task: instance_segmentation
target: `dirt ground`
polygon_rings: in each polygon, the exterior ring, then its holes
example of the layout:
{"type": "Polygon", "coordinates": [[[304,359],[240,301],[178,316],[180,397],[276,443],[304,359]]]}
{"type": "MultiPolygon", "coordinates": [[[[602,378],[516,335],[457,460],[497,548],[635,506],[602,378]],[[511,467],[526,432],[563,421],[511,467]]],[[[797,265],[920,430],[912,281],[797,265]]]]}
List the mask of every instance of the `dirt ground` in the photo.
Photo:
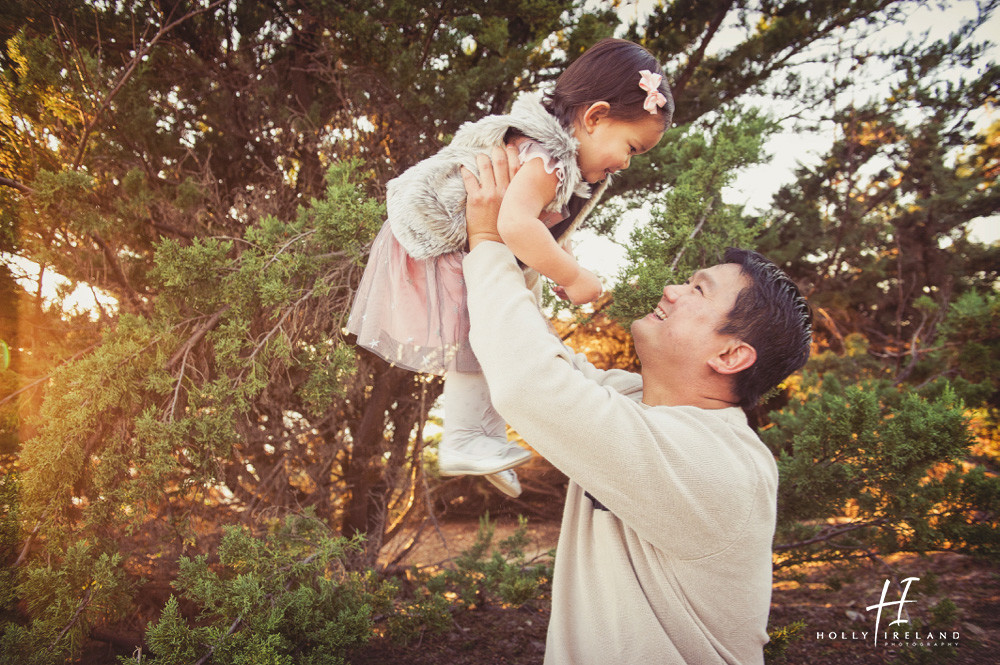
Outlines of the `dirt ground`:
{"type": "MultiPolygon", "coordinates": [[[[895,662],[944,662],[965,665],[983,665],[1000,662],[1000,576],[995,565],[969,556],[946,553],[924,556],[908,554],[891,557],[887,562],[895,572],[895,582],[900,583],[911,577],[920,578],[910,584],[906,599],[912,623],[888,627],[898,616],[899,604],[883,608],[877,646],[873,637],[876,611],[865,608],[880,603],[885,581],[892,573],[882,564],[867,563],[847,572],[828,565],[779,572],[775,577],[770,620],[772,626],[783,626],[798,620],[806,623],[800,639],[789,648],[788,662],[815,665],[872,665],[895,662]],[[917,622],[926,627],[918,633],[912,632],[907,640],[906,633],[917,622]],[[948,601],[954,604],[954,613],[943,611],[948,601]],[[954,651],[951,659],[946,658],[949,650],[954,651]],[[900,639],[892,639],[897,630],[900,639]],[[890,639],[882,639],[887,631],[890,639]]],[[[891,584],[884,601],[896,603],[901,599],[899,586],[891,584]]]]}
{"type": "MultiPolygon", "coordinates": [[[[921,622],[934,633],[930,640],[912,634],[906,642],[905,623],[891,628],[886,625],[897,618],[898,604],[883,609],[878,645],[873,640],[875,612],[864,609],[879,602],[886,576],[892,574],[883,564],[865,563],[848,570],[826,565],[776,572],[770,621],[771,629],[801,621],[806,625],[788,648],[786,662],[792,665],[880,665],[886,663],[954,663],[960,665],[983,665],[1000,661],[1000,571],[994,565],[963,555],[944,553],[927,556],[897,555],[888,560],[898,583],[909,577],[921,578],[912,582],[906,598],[911,620],[921,622]],[[942,612],[946,599],[955,605],[954,613],[942,612]],[[883,639],[884,632],[900,632],[899,639],[883,639]],[[937,619],[932,608],[939,604],[937,619]]],[[[543,601],[513,610],[493,607],[456,614],[453,629],[445,634],[427,635],[403,648],[377,640],[349,658],[352,665],[483,665],[537,665],[542,663],[549,605],[543,601]]],[[[407,559],[408,563],[439,562],[471,545],[478,525],[474,522],[442,524],[439,533],[429,536],[407,559]]],[[[556,545],[558,523],[528,524],[538,552],[544,552],[556,545]]],[[[496,540],[506,537],[515,526],[511,520],[497,520],[496,540]]],[[[897,602],[900,598],[899,587],[891,585],[884,602],[897,602]]]]}
{"type": "MultiPolygon", "coordinates": [[[[771,629],[801,621],[806,625],[788,649],[786,663],[793,665],[881,665],[887,663],[954,663],[960,665],[985,665],[1000,662],[1000,568],[975,558],[947,553],[926,556],[898,555],[883,564],[865,563],[848,570],[826,565],[775,572],[770,621],[771,629]],[[875,613],[866,611],[866,607],[878,603],[890,566],[898,582],[915,576],[906,598],[911,618],[933,630],[934,640],[905,638],[906,624],[889,629],[888,624],[897,618],[898,605],[887,606],[882,613],[878,645],[873,640],[875,613]],[[883,632],[901,632],[900,639],[884,640],[883,632]],[[954,603],[954,611],[942,612],[944,601],[954,603]],[[914,641],[931,646],[913,646],[914,641]]],[[[442,634],[424,634],[404,647],[378,639],[348,656],[350,665],[541,665],[549,616],[548,597],[517,608],[490,606],[455,613],[451,630],[442,634]]],[[[426,531],[418,546],[401,561],[401,565],[440,565],[469,547],[477,537],[478,521],[451,519],[426,531]]],[[[529,521],[528,532],[533,544],[526,552],[528,557],[543,556],[557,544],[559,525],[554,519],[529,521]]],[[[109,665],[117,662],[115,648],[106,642],[93,642],[78,663],[89,665],[109,665]]],[[[510,535],[517,526],[515,517],[500,515],[495,521],[495,543],[510,535]]],[[[158,597],[157,607],[170,591],[165,579],[160,590],[154,581],[145,591],[158,597]]],[[[884,602],[900,601],[899,586],[892,586],[884,602]]],[[[119,648],[117,655],[130,653],[119,648]]]]}

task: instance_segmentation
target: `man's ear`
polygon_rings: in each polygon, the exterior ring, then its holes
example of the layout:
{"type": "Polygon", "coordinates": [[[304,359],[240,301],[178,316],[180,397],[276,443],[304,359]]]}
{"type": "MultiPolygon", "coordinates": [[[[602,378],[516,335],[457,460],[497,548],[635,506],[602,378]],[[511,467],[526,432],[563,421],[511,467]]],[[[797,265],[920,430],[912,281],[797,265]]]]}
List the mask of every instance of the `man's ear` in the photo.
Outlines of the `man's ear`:
{"type": "Polygon", "coordinates": [[[712,357],[708,362],[709,366],[718,373],[728,375],[735,374],[752,366],[757,358],[756,350],[750,345],[739,340],[735,340],[716,356],[712,357]]]}
{"type": "Polygon", "coordinates": [[[599,101],[594,103],[584,111],[581,118],[585,131],[591,132],[601,120],[608,117],[610,106],[608,102],[604,101],[599,101]]]}

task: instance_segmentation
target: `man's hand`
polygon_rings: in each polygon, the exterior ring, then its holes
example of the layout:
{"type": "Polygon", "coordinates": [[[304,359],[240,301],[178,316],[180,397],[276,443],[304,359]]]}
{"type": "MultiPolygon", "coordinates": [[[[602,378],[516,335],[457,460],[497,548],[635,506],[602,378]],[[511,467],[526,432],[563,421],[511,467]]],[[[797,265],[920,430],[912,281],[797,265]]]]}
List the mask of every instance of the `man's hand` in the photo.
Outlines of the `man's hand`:
{"type": "Polygon", "coordinates": [[[512,177],[520,166],[520,162],[517,150],[513,146],[499,147],[493,149],[491,156],[481,154],[476,156],[480,174],[479,178],[463,167],[462,175],[467,193],[466,213],[468,241],[470,250],[480,242],[487,241],[503,242],[496,227],[501,202],[512,177]]]}

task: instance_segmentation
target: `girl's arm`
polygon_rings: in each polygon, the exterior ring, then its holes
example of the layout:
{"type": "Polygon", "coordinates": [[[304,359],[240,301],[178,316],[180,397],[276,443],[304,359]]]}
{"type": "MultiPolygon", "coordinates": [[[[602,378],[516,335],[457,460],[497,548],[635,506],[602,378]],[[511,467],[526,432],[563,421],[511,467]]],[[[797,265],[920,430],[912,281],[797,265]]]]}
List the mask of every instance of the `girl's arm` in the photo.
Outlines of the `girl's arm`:
{"type": "Polygon", "coordinates": [[[551,279],[564,289],[568,298],[576,304],[590,302],[600,296],[602,289],[600,282],[594,274],[580,266],[572,255],[559,245],[539,218],[544,208],[555,196],[559,180],[557,173],[547,173],[541,159],[531,159],[521,167],[513,177],[501,203],[498,222],[498,230],[501,237],[517,258],[543,275],[551,279]]]}

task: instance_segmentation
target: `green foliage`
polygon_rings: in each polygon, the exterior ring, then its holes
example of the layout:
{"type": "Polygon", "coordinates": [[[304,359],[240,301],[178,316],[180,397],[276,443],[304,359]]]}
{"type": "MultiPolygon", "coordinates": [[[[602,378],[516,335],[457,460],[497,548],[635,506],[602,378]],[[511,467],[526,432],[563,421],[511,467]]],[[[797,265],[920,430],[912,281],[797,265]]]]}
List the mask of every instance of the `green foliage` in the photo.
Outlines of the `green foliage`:
{"type": "Polygon", "coordinates": [[[94,625],[100,622],[112,622],[122,619],[132,607],[130,602],[134,589],[122,566],[122,558],[118,553],[99,552],[89,543],[81,541],[60,552],[53,552],[49,562],[33,562],[22,574],[17,593],[26,605],[27,620],[9,621],[3,624],[0,636],[0,664],[50,665],[63,662],[76,653],[94,625]]]}
{"type": "Polygon", "coordinates": [[[18,572],[14,565],[18,556],[21,538],[19,484],[17,472],[12,471],[0,474],[0,624],[12,618],[16,611],[17,595],[17,587],[19,580],[18,572]]]}
{"type": "Polygon", "coordinates": [[[454,560],[454,566],[429,576],[417,577],[421,585],[412,601],[404,603],[389,623],[389,637],[405,643],[426,631],[439,632],[451,626],[451,613],[462,609],[473,610],[499,602],[509,606],[520,606],[540,598],[549,591],[553,568],[551,553],[547,560],[538,563],[526,560],[525,549],[529,542],[527,535],[527,520],[520,516],[518,528],[507,538],[493,547],[495,527],[487,515],[481,518],[475,542],[454,560]]]}
{"type": "Polygon", "coordinates": [[[370,573],[348,571],[347,558],[360,549],[360,542],[333,536],[325,525],[309,516],[287,518],[263,538],[254,537],[242,527],[227,527],[219,547],[217,562],[210,562],[207,555],[181,559],[180,573],[174,585],[183,598],[197,608],[197,616],[183,617],[178,599],[171,596],[158,621],[147,629],[150,656],[137,656],[126,662],[156,665],[184,665],[200,660],[217,665],[230,664],[332,665],[343,662],[346,649],[368,641],[373,631],[373,615],[389,611],[396,588],[391,582],[380,582],[370,573]]]}
{"type": "Polygon", "coordinates": [[[522,517],[517,530],[490,553],[494,529],[487,517],[482,520],[475,544],[454,561],[454,568],[428,575],[416,574],[419,584],[410,598],[400,596],[401,584],[392,579],[380,580],[371,572],[350,571],[347,560],[362,549],[360,540],[333,536],[325,525],[309,515],[288,517],[259,539],[240,527],[228,527],[219,546],[217,562],[202,554],[192,559],[182,558],[180,574],[174,584],[181,597],[171,596],[157,621],[148,627],[146,637],[150,652],[124,661],[136,665],[187,665],[195,661],[218,665],[229,663],[342,664],[349,648],[364,644],[376,635],[376,621],[384,619],[386,636],[403,644],[428,632],[443,632],[452,626],[453,612],[472,610],[492,601],[519,606],[545,594],[552,571],[552,563],[533,564],[525,560],[526,522],[522,517]],[[190,608],[188,617],[181,609],[181,598],[190,608]]]}
{"type": "MultiPolygon", "coordinates": [[[[342,163],[331,169],[327,197],[302,207],[294,222],[283,222],[272,217],[250,226],[241,240],[205,238],[184,246],[171,240],[161,243],[152,277],[163,286],[154,312],[147,316],[124,315],[93,352],[56,370],[34,425],[36,434],[22,445],[24,519],[32,525],[48,551],[67,567],[100,569],[113,548],[107,534],[128,534],[144,525],[161,505],[179,507],[172,525],[184,538],[189,501],[220,485],[227,474],[236,491],[240,491],[239,476],[226,469],[243,468],[253,448],[266,455],[274,434],[288,427],[280,416],[271,421],[254,414],[276,388],[293,394],[300,385],[306,396],[298,413],[324,412],[332,406],[322,401],[342,395],[354,366],[354,354],[341,340],[340,328],[360,255],[383,214],[381,206],[367,198],[355,182],[356,164],[342,163]],[[244,425],[257,420],[268,425],[244,425]],[[79,550],[79,542],[93,543],[79,550]]],[[[80,585],[54,588],[68,596],[33,594],[50,604],[28,604],[28,621],[16,628],[18,644],[45,644],[37,653],[74,653],[93,613],[104,607],[103,597],[80,585]],[[70,630],[61,629],[74,592],[83,611],[70,630]]],[[[117,579],[101,588],[126,594],[130,586],[117,579]]],[[[32,589],[42,573],[30,572],[25,584],[32,589]]]]}
{"type": "Polygon", "coordinates": [[[787,648],[793,642],[802,639],[806,625],[804,621],[796,621],[790,624],[774,628],[768,631],[770,640],[764,647],[764,660],[767,665],[779,665],[787,662],[787,648]]]}
{"type": "Polygon", "coordinates": [[[952,625],[958,620],[959,614],[957,605],[949,598],[944,598],[930,607],[930,616],[929,625],[933,626],[952,625]]]}
{"type": "Polygon", "coordinates": [[[455,559],[455,568],[447,570],[441,574],[441,578],[427,586],[441,585],[457,593],[462,602],[470,606],[481,606],[497,599],[511,605],[521,605],[536,597],[552,577],[551,561],[531,565],[525,558],[524,549],[529,543],[527,535],[527,520],[521,516],[516,531],[499,543],[490,555],[495,529],[487,514],[480,521],[476,539],[472,546],[455,559]]]}
{"type": "Polygon", "coordinates": [[[530,566],[525,557],[524,549],[529,543],[527,536],[527,519],[519,517],[519,527],[512,535],[500,542],[488,558],[494,536],[495,528],[487,515],[481,519],[476,541],[455,560],[455,569],[443,572],[444,587],[454,590],[466,605],[481,606],[496,598],[507,604],[520,605],[535,597],[551,577],[552,571],[550,562],[530,566]]]}
{"type": "MultiPolygon", "coordinates": [[[[987,403],[994,408],[1000,407],[1000,295],[995,291],[986,292],[968,291],[951,303],[945,316],[938,327],[937,348],[928,353],[929,359],[924,363],[943,375],[959,377],[968,387],[968,395],[962,395],[972,405],[987,403]]],[[[930,373],[930,368],[924,368],[924,374],[930,373]]]]}
{"type": "Polygon", "coordinates": [[[404,645],[419,639],[425,634],[443,634],[455,625],[452,616],[453,602],[432,584],[428,583],[426,589],[417,589],[412,598],[398,602],[395,612],[388,617],[386,624],[386,634],[392,641],[404,645]]]}
{"type": "Polygon", "coordinates": [[[37,436],[24,445],[26,505],[47,524],[73,507],[73,496],[83,507],[84,520],[96,528],[111,523],[129,526],[145,519],[145,506],[164,500],[164,489],[213,483],[240,440],[238,423],[283,369],[313,370],[300,379],[309,404],[322,411],[330,397],[343,394],[345,377],[354,369],[354,355],[340,340],[339,324],[348,300],[347,287],[358,256],[382,214],[382,207],[363,196],[352,179],[356,165],[346,162],[331,169],[327,198],[301,210],[293,223],[267,218],[248,228],[243,240],[199,239],[186,246],[165,240],[157,251],[153,278],[163,286],[156,312],[149,318],[125,316],[94,353],[60,369],[42,409],[37,436]],[[319,309],[312,315],[330,317],[327,326],[313,329],[284,323],[314,303],[319,309]],[[210,336],[198,328],[208,321],[217,326],[210,336]],[[194,368],[210,362],[216,370],[194,368]]]}
{"type": "Polygon", "coordinates": [[[972,443],[964,407],[949,387],[928,398],[908,389],[898,389],[882,378],[845,385],[830,372],[821,377],[807,373],[802,389],[804,396],[791,402],[783,411],[771,414],[774,425],[761,433],[765,442],[776,453],[779,472],[779,519],[775,549],[783,566],[805,561],[847,559],[870,554],[957,548],[997,556],[1000,532],[988,516],[997,514],[999,481],[978,470],[967,472],[959,463],[972,443]]]}

